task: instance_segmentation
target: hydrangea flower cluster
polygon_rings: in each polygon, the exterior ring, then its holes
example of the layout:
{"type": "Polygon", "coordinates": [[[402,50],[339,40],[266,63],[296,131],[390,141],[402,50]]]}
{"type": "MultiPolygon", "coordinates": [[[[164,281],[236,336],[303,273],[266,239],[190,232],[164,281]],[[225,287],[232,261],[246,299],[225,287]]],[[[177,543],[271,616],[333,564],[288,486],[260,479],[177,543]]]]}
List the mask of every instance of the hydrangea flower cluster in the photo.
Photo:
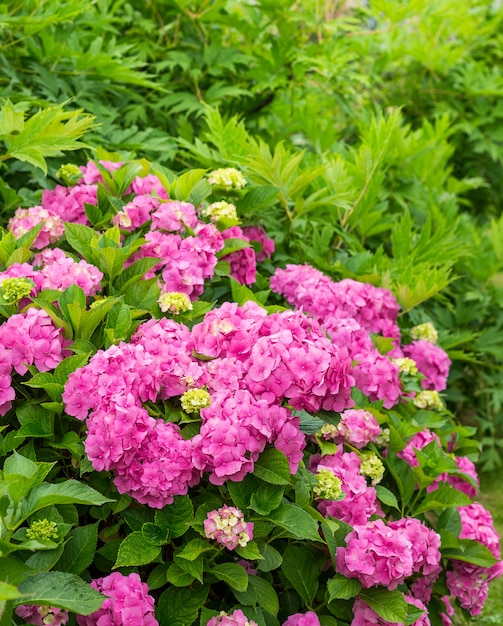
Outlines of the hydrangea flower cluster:
{"type": "Polygon", "coordinates": [[[367,411],[363,410],[345,410],[341,415],[340,423],[337,425],[338,435],[334,438],[337,443],[347,442],[357,448],[360,449],[367,445],[371,442],[375,442],[381,431],[379,424],[373,415],[367,411]]]}
{"type": "Polygon", "coordinates": [[[259,626],[256,622],[248,619],[241,609],[236,609],[231,613],[227,613],[221,610],[220,614],[212,618],[208,621],[206,626],[259,626]]]}
{"type": "MultiPolygon", "coordinates": [[[[381,617],[369,606],[360,598],[358,596],[355,600],[353,607],[353,612],[354,616],[350,626],[401,626],[395,622],[390,622],[385,620],[381,617]]],[[[430,626],[430,621],[425,606],[421,601],[416,599],[409,595],[405,595],[404,598],[409,604],[413,604],[418,608],[425,611],[422,616],[411,624],[411,626],[430,626]]]]}
{"type": "Polygon", "coordinates": [[[365,525],[372,514],[381,512],[374,487],[368,487],[365,479],[361,472],[361,462],[359,456],[354,452],[344,452],[341,447],[335,455],[326,455],[322,457],[316,455],[310,456],[309,469],[314,472],[318,472],[322,469],[331,471],[341,482],[341,489],[345,496],[342,500],[325,499],[318,502],[318,508],[323,515],[333,517],[352,525],[365,525]]]}
{"type": "Polygon", "coordinates": [[[30,539],[35,539],[39,538],[44,539],[58,539],[58,532],[56,523],[54,521],[50,521],[46,519],[41,519],[32,521],[26,531],[26,536],[30,539]]]}
{"type": "Polygon", "coordinates": [[[184,325],[165,319],[140,325],[130,344],[120,344],[94,355],[88,365],[70,375],[63,396],[67,413],[83,420],[91,409],[87,422],[86,452],[96,470],[114,470],[116,488],[153,507],[161,507],[172,501],[174,495],[182,495],[208,471],[211,483],[222,484],[229,479],[238,481],[253,470],[255,461],[269,443],[287,455],[292,473],[296,471],[305,445],[305,436],[299,429],[300,421],[282,403],[286,400],[296,409],[344,409],[352,405],[350,394],[353,383],[350,358],[345,349],[340,350],[327,339],[317,323],[301,314],[288,311],[271,315],[252,301],[242,307],[229,303],[209,313],[190,331],[184,325]],[[188,440],[183,438],[178,425],[150,417],[141,402],[174,398],[205,386],[212,402],[200,411],[201,425],[199,434],[188,440]]]}
{"type": "Polygon", "coordinates": [[[34,626],[64,626],[68,621],[70,617],[68,611],[55,607],[51,607],[44,605],[39,605],[32,604],[28,605],[20,605],[15,609],[16,615],[24,619],[26,624],[30,624],[34,626]]]}
{"type": "MultiPolygon", "coordinates": [[[[356,363],[353,371],[357,387],[372,400],[383,400],[384,408],[392,408],[405,394],[400,381],[400,374],[406,366],[408,374],[414,373],[414,364],[424,377],[422,384],[424,389],[438,391],[445,389],[451,361],[440,347],[420,338],[409,345],[400,347],[400,332],[396,322],[399,306],[397,302],[389,291],[349,279],[335,282],[309,265],[287,265],[286,269],[278,269],[271,279],[271,288],[285,297],[290,304],[314,316],[323,326],[337,345],[346,345],[356,363]],[[374,347],[370,334],[380,334],[393,340],[393,350],[384,356],[374,347]],[[404,361],[404,357],[414,362],[404,361]]],[[[418,336],[433,337],[430,326],[425,326],[418,336]]]]}
{"type": "Polygon", "coordinates": [[[77,615],[76,619],[79,626],[124,626],[128,624],[139,626],[159,626],[154,614],[154,598],[150,596],[148,585],[142,582],[138,574],[132,573],[126,576],[118,572],[114,572],[108,576],[94,580],[90,583],[93,588],[107,596],[100,609],[87,616],[77,615]]]}
{"type": "Polygon", "coordinates": [[[290,616],[288,618],[281,626],[320,626],[320,622],[318,617],[313,611],[309,611],[305,614],[297,613],[290,616]]]}
{"type": "Polygon", "coordinates": [[[253,539],[253,532],[254,524],[251,522],[245,522],[243,513],[235,507],[230,507],[225,505],[217,510],[210,511],[204,521],[204,528],[205,536],[210,539],[214,539],[229,550],[234,550],[237,546],[244,547],[253,539]]]}
{"type": "Polygon", "coordinates": [[[229,190],[238,190],[242,189],[246,186],[247,182],[243,175],[235,168],[222,168],[212,171],[208,177],[208,183],[213,186],[229,190]]]}
{"type": "Polygon", "coordinates": [[[64,235],[64,227],[63,222],[59,215],[51,210],[38,205],[27,209],[18,208],[15,212],[13,217],[9,220],[8,227],[16,239],[18,239],[39,224],[44,224],[41,229],[32,245],[33,249],[42,249],[49,245],[58,241],[64,235]]]}

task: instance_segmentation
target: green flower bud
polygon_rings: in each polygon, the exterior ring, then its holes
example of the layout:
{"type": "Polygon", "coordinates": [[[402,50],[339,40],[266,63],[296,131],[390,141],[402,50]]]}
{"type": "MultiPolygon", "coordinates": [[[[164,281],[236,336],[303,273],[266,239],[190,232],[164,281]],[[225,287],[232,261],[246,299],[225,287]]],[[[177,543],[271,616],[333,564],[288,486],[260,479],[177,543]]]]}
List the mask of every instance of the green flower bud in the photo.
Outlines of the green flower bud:
{"type": "Polygon", "coordinates": [[[383,478],[385,469],[381,460],[376,454],[371,453],[367,453],[362,455],[361,459],[360,472],[362,475],[370,477],[372,480],[372,485],[374,486],[380,482],[383,478]]]}
{"type": "Polygon", "coordinates": [[[56,175],[63,183],[64,185],[71,186],[78,184],[83,175],[79,167],[73,164],[68,163],[61,166],[56,175]]]}
{"type": "Polygon", "coordinates": [[[221,168],[211,172],[208,178],[208,183],[213,186],[230,190],[238,190],[242,189],[246,186],[247,182],[243,175],[235,168],[221,168]]]}
{"type": "Polygon", "coordinates": [[[236,205],[223,201],[219,202],[214,202],[204,209],[202,211],[203,216],[208,217],[211,221],[216,222],[222,219],[234,220],[238,220],[236,205]]]}
{"type": "Polygon", "coordinates": [[[34,287],[34,283],[32,280],[25,278],[4,278],[0,285],[3,297],[7,302],[12,303],[16,302],[24,298],[29,296],[34,287]]]}
{"type": "Polygon", "coordinates": [[[185,392],[181,398],[182,409],[187,413],[198,413],[202,409],[210,406],[210,395],[205,389],[194,389],[185,392]]]}
{"type": "Polygon", "coordinates": [[[438,338],[438,333],[437,331],[431,322],[427,322],[416,326],[411,329],[410,333],[412,340],[423,340],[431,343],[436,345],[438,338]]]}
{"type": "Polygon", "coordinates": [[[57,526],[55,522],[47,520],[46,518],[40,520],[36,520],[31,523],[29,527],[26,531],[26,536],[30,539],[57,539],[58,535],[57,526]]]}
{"type": "Polygon", "coordinates": [[[424,390],[419,393],[417,393],[413,401],[414,405],[422,409],[432,410],[439,409],[443,409],[443,403],[440,396],[438,392],[433,390],[424,390]]]}
{"type": "Polygon", "coordinates": [[[159,306],[162,312],[168,312],[176,315],[193,309],[192,303],[186,294],[179,292],[163,292],[158,299],[159,306]]]}
{"type": "Polygon", "coordinates": [[[316,477],[317,484],[314,486],[313,491],[319,498],[330,500],[339,500],[343,496],[342,485],[342,481],[329,469],[323,467],[317,470],[316,477]]]}

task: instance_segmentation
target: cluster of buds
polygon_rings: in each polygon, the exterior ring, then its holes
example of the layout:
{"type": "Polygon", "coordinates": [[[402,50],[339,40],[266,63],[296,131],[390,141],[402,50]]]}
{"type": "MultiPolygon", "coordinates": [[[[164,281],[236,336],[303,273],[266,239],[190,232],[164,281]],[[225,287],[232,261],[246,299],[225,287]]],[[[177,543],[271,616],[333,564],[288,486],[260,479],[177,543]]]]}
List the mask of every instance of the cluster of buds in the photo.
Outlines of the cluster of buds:
{"type": "Polygon", "coordinates": [[[437,331],[431,322],[427,322],[413,327],[410,332],[411,338],[414,340],[423,340],[436,345],[438,338],[438,333],[437,331]]]}
{"type": "Polygon", "coordinates": [[[190,414],[194,413],[198,413],[203,409],[209,407],[211,402],[210,395],[205,389],[193,389],[185,392],[181,398],[181,404],[182,408],[185,412],[190,414]]]}
{"type": "Polygon", "coordinates": [[[54,521],[50,521],[45,518],[44,519],[36,520],[31,523],[29,527],[26,531],[26,536],[30,539],[46,539],[50,540],[58,538],[58,532],[56,523],[54,521]]]}
{"type": "Polygon", "coordinates": [[[247,185],[246,180],[242,174],[235,168],[223,168],[212,171],[208,177],[208,183],[212,186],[229,190],[238,190],[242,189],[247,185]]]}
{"type": "Polygon", "coordinates": [[[168,312],[176,315],[193,309],[192,303],[189,298],[185,293],[177,292],[163,292],[158,299],[158,303],[161,311],[165,313],[168,312]]]}
{"type": "Polygon", "coordinates": [[[414,360],[410,358],[404,357],[402,358],[398,358],[392,359],[392,362],[399,367],[400,373],[407,376],[416,376],[418,373],[418,369],[416,364],[414,360]]]}
{"type": "Polygon", "coordinates": [[[29,296],[34,287],[34,284],[32,280],[25,278],[16,278],[5,278],[0,285],[3,298],[6,302],[14,303],[24,298],[29,296]]]}
{"type": "Polygon", "coordinates": [[[80,180],[83,176],[83,174],[79,167],[73,164],[68,163],[61,166],[55,175],[62,181],[62,183],[67,186],[73,186],[79,183],[80,180]]]}
{"type": "Polygon", "coordinates": [[[362,475],[367,476],[372,479],[372,485],[374,486],[381,482],[384,475],[385,470],[382,462],[379,457],[375,454],[371,453],[361,454],[361,459],[360,472],[362,475]]]}
{"type": "Polygon", "coordinates": [[[240,609],[236,609],[231,613],[227,613],[222,611],[216,616],[212,618],[208,621],[206,626],[258,626],[256,622],[252,620],[248,620],[246,616],[240,609]]]}
{"type": "Polygon", "coordinates": [[[316,481],[316,485],[312,488],[317,497],[328,500],[338,500],[345,495],[342,490],[342,481],[328,468],[320,467],[315,475],[316,481]]]}
{"type": "Polygon", "coordinates": [[[219,509],[209,512],[204,523],[204,530],[206,538],[213,539],[230,550],[234,550],[237,546],[244,547],[252,540],[254,523],[250,522],[245,522],[243,513],[237,508],[225,505],[219,509]]]}
{"type": "Polygon", "coordinates": [[[238,221],[237,210],[235,205],[224,201],[218,201],[220,202],[215,202],[209,205],[204,209],[202,211],[203,216],[207,217],[213,222],[217,222],[223,219],[227,220],[238,221]]]}
{"type": "Polygon", "coordinates": [[[424,390],[418,393],[417,393],[413,401],[414,405],[419,408],[429,410],[433,410],[437,409],[440,410],[444,408],[440,395],[437,391],[433,390],[424,390]]]}

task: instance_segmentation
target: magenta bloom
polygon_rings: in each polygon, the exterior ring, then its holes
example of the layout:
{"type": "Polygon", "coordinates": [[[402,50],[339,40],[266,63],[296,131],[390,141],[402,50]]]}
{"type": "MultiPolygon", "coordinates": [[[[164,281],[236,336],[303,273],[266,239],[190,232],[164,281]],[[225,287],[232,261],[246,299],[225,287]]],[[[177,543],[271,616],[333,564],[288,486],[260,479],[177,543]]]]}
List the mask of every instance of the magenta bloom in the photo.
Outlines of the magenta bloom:
{"type": "Polygon", "coordinates": [[[418,369],[425,377],[422,381],[422,385],[424,389],[440,391],[444,390],[447,385],[447,380],[451,363],[450,359],[442,348],[424,340],[417,340],[411,344],[403,347],[403,352],[406,357],[413,359],[416,363],[418,369]]]}
{"type": "Polygon", "coordinates": [[[64,232],[64,226],[62,221],[58,214],[51,210],[40,206],[36,206],[26,209],[18,208],[13,216],[9,221],[8,228],[17,239],[42,222],[43,226],[32,245],[33,249],[41,249],[55,242],[63,236],[64,232]]]}
{"type": "Polygon", "coordinates": [[[359,449],[372,442],[374,442],[381,431],[379,424],[373,415],[367,411],[361,410],[346,410],[341,415],[341,419],[338,425],[338,436],[334,439],[338,443],[347,442],[359,449]]]}
{"type": "Polygon", "coordinates": [[[393,590],[414,572],[413,556],[411,543],[402,532],[386,526],[382,520],[368,522],[363,526],[356,525],[346,538],[346,547],[339,547],[336,551],[336,564],[338,572],[349,578],[357,578],[365,589],[374,586],[383,586],[393,590]]]}
{"type": "Polygon", "coordinates": [[[127,576],[115,572],[106,577],[93,580],[91,586],[108,597],[97,611],[87,616],[76,615],[78,626],[159,626],[154,614],[154,598],[150,596],[147,584],[142,583],[138,574],[132,573],[127,576]]]}
{"type": "Polygon", "coordinates": [[[297,613],[290,616],[288,618],[281,626],[321,626],[317,615],[313,611],[309,611],[305,614],[297,613]]]}
{"type": "Polygon", "coordinates": [[[251,522],[245,522],[243,513],[237,508],[224,505],[224,506],[207,514],[207,518],[204,521],[204,528],[205,536],[210,539],[214,539],[229,550],[234,550],[237,546],[245,547],[253,538],[253,532],[254,524],[251,522]]]}
{"type": "Polygon", "coordinates": [[[212,618],[208,621],[206,626],[258,626],[256,622],[252,620],[248,620],[247,616],[239,609],[235,609],[232,613],[228,614],[222,611],[219,615],[212,618]]]}
{"type": "Polygon", "coordinates": [[[397,456],[405,461],[412,467],[420,466],[415,454],[414,450],[422,450],[425,446],[434,441],[436,441],[440,446],[440,440],[436,433],[432,433],[429,429],[425,429],[417,433],[410,439],[404,449],[397,453],[397,456]]]}
{"type": "Polygon", "coordinates": [[[262,246],[262,250],[260,252],[256,252],[256,258],[257,262],[261,262],[271,257],[275,249],[275,245],[274,241],[268,237],[264,229],[260,226],[247,226],[242,228],[243,234],[251,241],[257,242],[262,246]]]}
{"type": "Polygon", "coordinates": [[[388,409],[393,407],[399,401],[402,391],[399,376],[399,367],[388,358],[374,350],[366,354],[356,356],[357,362],[353,369],[356,385],[363,393],[369,397],[371,401],[383,400],[384,407],[388,409]]]}

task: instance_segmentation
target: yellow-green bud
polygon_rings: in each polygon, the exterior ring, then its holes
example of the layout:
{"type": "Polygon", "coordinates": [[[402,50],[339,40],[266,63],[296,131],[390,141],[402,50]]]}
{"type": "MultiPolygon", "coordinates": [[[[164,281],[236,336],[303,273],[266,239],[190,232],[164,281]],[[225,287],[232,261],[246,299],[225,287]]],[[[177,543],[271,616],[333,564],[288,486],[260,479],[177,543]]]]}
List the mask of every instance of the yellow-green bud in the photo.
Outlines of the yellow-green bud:
{"type": "Polygon", "coordinates": [[[236,220],[238,219],[236,205],[224,201],[214,202],[204,209],[202,211],[203,216],[208,217],[212,222],[217,222],[221,219],[236,220]]]}
{"type": "Polygon", "coordinates": [[[24,298],[29,296],[34,287],[34,284],[32,280],[25,278],[4,278],[0,285],[3,297],[7,302],[12,303],[16,302],[24,298]]]}
{"type": "Polygon", "coordinates": [[[181,405],[183,410],[187,413],[199,413],[200,410],[210,406],[210,395],[205,389],[194,389],[185,392],[181,398],[181,405]]]}
{"type": "Polygon", "coordinates": [[[417,375],[418,371],[417,366],[414,360],[406,357],[400,358],[391,359],[394,364],[398,366],[401,374],[415,376],[413,375],[417,375]]]}
{"type": "Polygon", "coordinates": [[[339,433],[337,426],[333,425],[334,424],[325,423],[321,428],[315,435],[319,438],[322,438],[326,440],[332,439],[338,435],[339,433]]]}
{"type": "Polygon", "coordinates": [[[61,166],[56,175],[65,185],[70,186],[74,186],[79,182],[83,175],[79,167],[73,164],[65,164],[61,166]]]}
{"type": "Polygon", "coordinates": [[[99,298],[92,302],[89,307],[90,310],[95,309],[106,303],[109,298],[108,296],[104,296],[106,297],[99,298]]]}
{"type": "Polygon", "coordinates": [[[46,518],[40,520],[36,520],[31,523],[29,527],[26,531],[26,536],[30,539],[57,539],[58,535],[57,526],[55,522],[47,520],[46,518]]]}
{"type": "Polygon", "coordinates": [[[243,188],[246,186],[247,182],[243,175],[235,168],[221,168],[211,172],[208,178],[208,183],[213,186],[231,190],[238,190],[243,188]]]}
{"type": "Polygon", "coordinates": [[[179,292],[163,292],[158,299],[159,306],[162,312],[168,312],[176,315],[193,309],[192,303],[186,294],[179,292]]]}
{"type": "Polygon", "coordinates": [[[433,390],[424,390],[418,393],[417,393],[413,401],[414,405],[422,409],[432,410],[437,409],[443,409],[443,403],[440,396],[438,392],[433,390]]]}
{"type": "Polygon", "coordinates": [[[438,338],[438,333],[437,331],[431,322],[427,322],[416,326],[411,329],[410,333],[413,340],[423,340],[436,345],[438,338]]]}
{"type": "Polygon", "coordinates": [[[313,491],[319,498],[330,500],[339,500],[343,494],[342,488],[342,481],[329,469],[323,467],[318,469],[316,476],[317,484],[314,486],[313,491]]]}
{"type": "Polygon", "coordinates": [[[374,486],[380,482],[383,478],[385,469],[381,460],[376,454],[371,453],[367,453],[362,455],[361,459],[360,472],[362,475],[370,477],[372,480],[372,485],[374,486]]]}
{"type": "Polygon", "coordinates": [[[390,429],[388,428],[383,428],[382,430],[381,428],[381,433],[376,437],[375,444],[380,448],[384,448],[388,446],[390,442],[390,429]]]}

